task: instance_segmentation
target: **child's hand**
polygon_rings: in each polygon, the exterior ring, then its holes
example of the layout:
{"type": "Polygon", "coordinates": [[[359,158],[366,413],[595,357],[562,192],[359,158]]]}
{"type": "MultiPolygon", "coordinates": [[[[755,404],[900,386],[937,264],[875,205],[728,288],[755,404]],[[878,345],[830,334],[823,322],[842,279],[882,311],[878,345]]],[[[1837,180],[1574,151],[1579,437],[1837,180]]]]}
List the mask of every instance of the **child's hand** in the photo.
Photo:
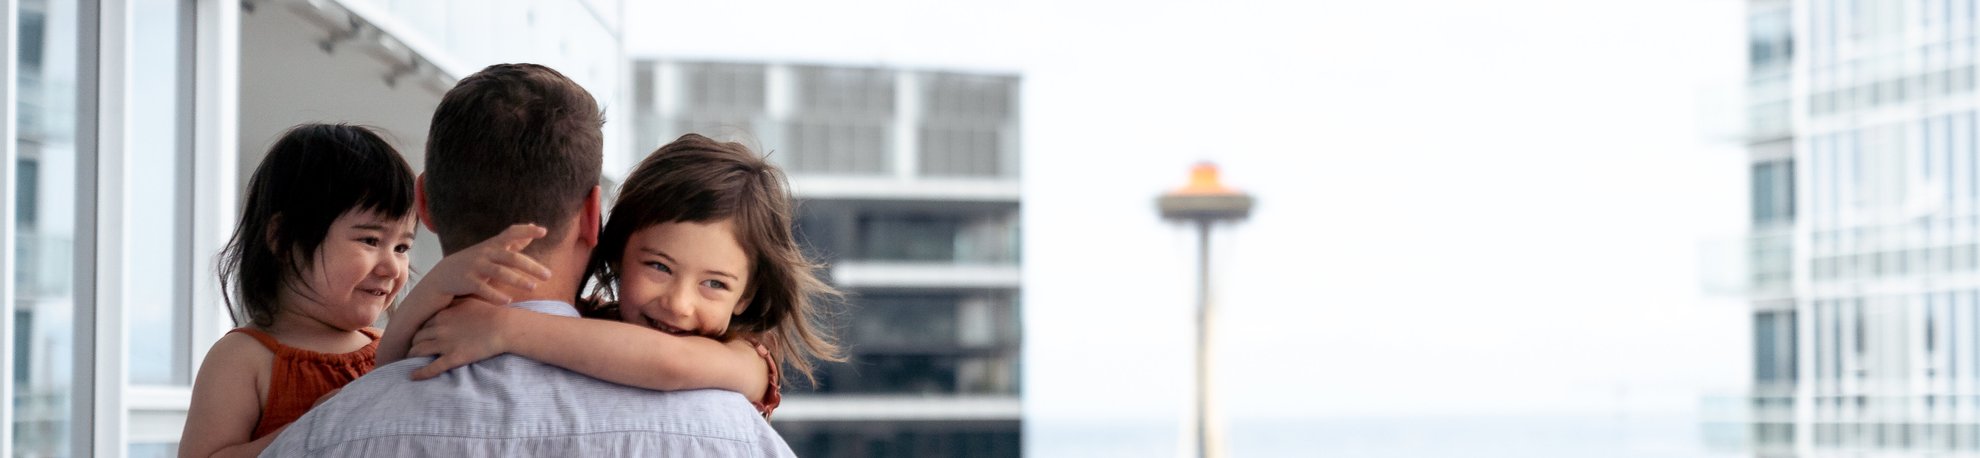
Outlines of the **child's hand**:
{"type": "Polygon", "coordinates": [[[434,361],[412,373],[412,380],[422,380],[438,376],[446,371],[508,352],[503,337],[510,332],[505,326],[510,313],[519,312],[506,306],[494,305],[474,300],[463,300],[441,311],[428,320],[415,334],[407,356],[438,356],[434,361]]]}
{"type": "Polygon", "coordinates": [[[534,240],[547,235],[547,229],[531,224],[518,224],[487,240],[442,258],[414,289],[429,289],[445,298],[473,297],[491,304],[509,304],[511,297],[498,288],[498,284],[532,291],[537,282],[550,280],[551,271],[520,251],[534,240]]]}
{"type": "Polygon", "coordinates": [[[548,231],[540,226],[521,224],[511,226],[500,234],[445,257],[438,262],[391,312],[390,323],[379,345],[376,357],[377,364],[388,364],[406,357],[415,333],[436,313],[458,302],[477,300],[497,305],[506,305],[513,299],[500,285],[528,291],[533,290],[537,282],[550,280],[550,271],[535,260],[519,252],[534,240],[544,236],[548,231]]]}

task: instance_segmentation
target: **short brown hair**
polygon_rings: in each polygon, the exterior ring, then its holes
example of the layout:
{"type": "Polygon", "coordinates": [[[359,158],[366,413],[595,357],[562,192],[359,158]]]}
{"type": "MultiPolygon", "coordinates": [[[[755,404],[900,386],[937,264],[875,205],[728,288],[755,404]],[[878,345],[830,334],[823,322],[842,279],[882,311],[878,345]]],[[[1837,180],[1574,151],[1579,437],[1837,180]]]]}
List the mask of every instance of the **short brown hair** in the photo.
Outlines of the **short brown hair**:
{"type": "Polygon", "coordinates": [[[633,232],[659,224],[683,222],[704,223],[733,218],[736,238],[750,261],[750,279],[743,293],[750,300],[745,309],[731,321],[721,338],[752,337],[763,343],[777,360],[815,383],[812,360],[845,361],[829,333],[818,322],[823,299],[837,298],[840,294],[815,274],[821,266],[806,259],[793,234],[794,207],[782,173],[742,144],[718,142],[697,134],[687,134],[649,154],[626,178],[587,267],[587,277],[596,280],[594,288],[604,300],[610,301],[619,272],[618,263],[633,232]]]}
{"type": "MultiPolygon", "coordinates": [[[[603,117],[590,93],[554,69],[534,64],[497,64],[466,77],[444,95],[433,116],[426,147],[424,184],[429,215],[444,252],[449,254],[496,235],[512,224],[533,223],[546,227],[549,239],[562,238],[566,220],[581,208],[580,203],[598,183],[602,161],[603,117]]],[[[534,244],[525,252],[540,253],[534,244]]]]}

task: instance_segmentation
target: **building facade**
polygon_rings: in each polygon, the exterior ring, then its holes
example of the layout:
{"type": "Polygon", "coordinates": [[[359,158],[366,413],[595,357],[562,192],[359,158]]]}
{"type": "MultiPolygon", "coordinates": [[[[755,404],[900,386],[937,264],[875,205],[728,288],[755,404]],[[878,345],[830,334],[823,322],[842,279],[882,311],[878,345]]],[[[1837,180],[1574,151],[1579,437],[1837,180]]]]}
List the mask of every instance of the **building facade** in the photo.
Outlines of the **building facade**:
{"type": "Polygon", "coordinates": [[[1980,158],[1975,111],[1976,17],[1980,11],[1973,0],[1873,1],[1843,0],[1749,0],[1748,19],[1747,141],[1752,229],[1747,246],[1753,324],[1750,444],[1759,456],[1856,456],[1862,453],[1980,453],[1980,158]]]}
{"type": "MultiPolygon", "coordinates": [[[[0,302],[12,310],[0,316],[0,399],[0,456],[173,456],[184,421],[192,377],[207,348],[231,326],[218,292],[213,259],[236,223],[240,189],[276,135],[302,122],[346,122],[376,127],[417,169],[421,164],[427,123],[441,96],[457,79],[495,62],[538,62],[556,68],[583,85],[606,107],[622,106],[621,81],[625,71],[618,0],[0,0],[0,141],[0,289],[0,302]]],[[[626,127],[607,125],[608,172],[624,173],[626,127]]],[[[426,267],[439,258],[432,234],[422,234],[412,259],[426,267]]]]}
{"type": "Polygon", "coordinates": [[[791,385],[773,423],[800,456],[1016,456],[1021,452],[1019,256],[1019,78],[1014,75],[845,66],[634,59],[631,63],[635,159],[686,132],[749,144],[787,172],[799,204],[798,233],[809,254],[829,265],[828,281],[849,294],[834,322],[851,361],[823,366],[815,386],[791,385]]]}

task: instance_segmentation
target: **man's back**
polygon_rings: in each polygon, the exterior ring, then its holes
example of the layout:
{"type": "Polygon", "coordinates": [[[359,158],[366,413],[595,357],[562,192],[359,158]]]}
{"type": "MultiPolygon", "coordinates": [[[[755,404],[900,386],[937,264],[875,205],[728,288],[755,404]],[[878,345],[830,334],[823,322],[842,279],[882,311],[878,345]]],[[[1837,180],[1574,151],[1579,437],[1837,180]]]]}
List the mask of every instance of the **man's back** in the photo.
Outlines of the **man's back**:
{"type": "Polygon", "coordinates": [[[793,456],[791,450],[741,394],[716,390],[658,392],[609,383],[521,357],[507,354],[449,371],[433,380],[410,381],[410,373],[433,358],[413,358],[377,368],[289,426],[262,456],[362,457],[406,456],[793,456]]]}

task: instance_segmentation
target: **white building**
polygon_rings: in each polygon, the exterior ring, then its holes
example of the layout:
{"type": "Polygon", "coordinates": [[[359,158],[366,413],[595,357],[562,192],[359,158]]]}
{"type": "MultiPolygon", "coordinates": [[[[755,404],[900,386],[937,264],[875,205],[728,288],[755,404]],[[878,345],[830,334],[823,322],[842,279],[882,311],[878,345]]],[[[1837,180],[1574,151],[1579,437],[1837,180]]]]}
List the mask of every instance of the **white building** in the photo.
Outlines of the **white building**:
{"type": "Polygon", "coordinates": [[[1980,453],[1980,153],[1976,152],[1975,80],[1977,7],[1974,0],[1873,1],[1847,0],[1750,0],[1748,121],[1753,231],[1749,248],[1754,315],[1752,445],[1761,456],[1855,456],[1860,452],[1980,453]]]}
{"type": "Polygon", "coordinates": [[[775,415],[775,426],[800,456],[1017,456],[1020,452],[1019,354],[1019,79],[1016,75],[779,63],[634,60],[632,73],[634,153],[638,158],[686,131],[751,144],[788,172],[800,203],[799,236],[811,253],[830,264],[829,281],[852,295],[839,323],[851,362],[824,365],[815,391],[801,383],[786,388],[786,403],[775,415]]]}
{"type": "MultiPolygon", "coordinates": [[[[275,134],[302,121],[349,122],[381,128],[417,170],[432,109],[455,80],[494,62],[533,62],[553,66],[590,90],[608,111],[624,104],[620,0],[0,0],[0,84],[0,215],[0,296],[14,311],[0,315],[0,374],[0,424],[0,456],[169,456],[175,454],[196,363],[229,325],[214,277],[213,257],[232,231],[241,188],[275,134]]],[[[627,167],[627,125],[607,125],[607,175],[621,174],[627,167]]],[[[425,233],[413,259],[423,267],[437,259],[438,245],[425,233]]]]}

